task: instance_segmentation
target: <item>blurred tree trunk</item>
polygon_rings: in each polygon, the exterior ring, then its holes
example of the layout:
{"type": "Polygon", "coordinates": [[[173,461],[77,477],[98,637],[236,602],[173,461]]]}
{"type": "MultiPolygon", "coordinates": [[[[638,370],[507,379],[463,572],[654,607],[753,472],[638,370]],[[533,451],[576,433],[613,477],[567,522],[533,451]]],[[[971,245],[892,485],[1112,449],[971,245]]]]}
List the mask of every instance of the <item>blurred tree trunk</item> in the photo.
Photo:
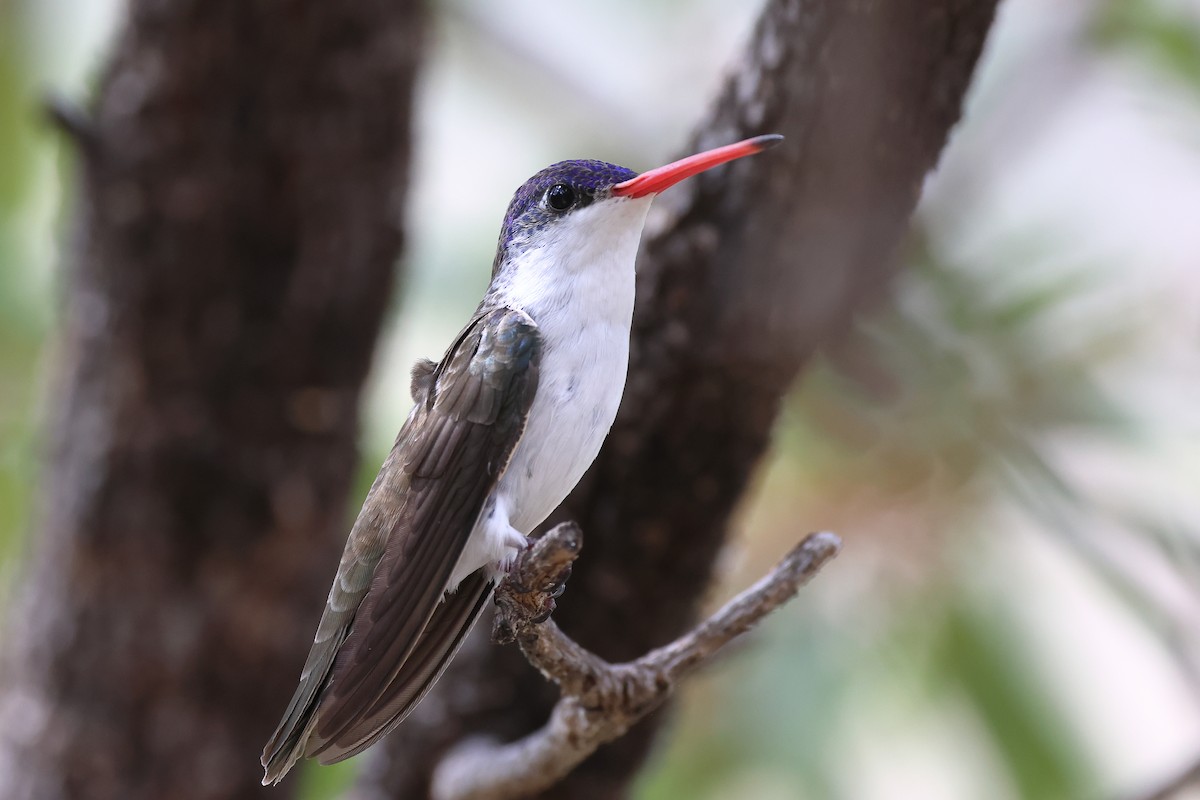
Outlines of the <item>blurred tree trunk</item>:
{"type": "MultiPolygon", "coordinates": [[[[569,635],[609,660],[628,660],[675,637],[693,620],[727,530],[728,520],[766,446],[782,399],[813,351],[841,336],[854,316],[886,292],[910,212],[956,120],[995,11],[995,0],[769,0],[744,58],[687,151],[765,132],[781,132],[789,138],[778,150],[687,182],[658,202],[669,207],[668,219],[648,235],[639,260],[639,289],[629,381],[619,418],[597,463],[556,516],[581,523],[586,543],[555,618],[569,635]]],[[[431,696],[390,736],[350,794],[357,800],[424,797],[441,752],[465,735],[489,733],[508,741],[543,724],[554,700],[553,688],[527,666],[517,649],[487,646],[487,626],[481,626],[431,696]]],[[[663,719],[659,713],[600,751],[546,796],[589,800],[624,796],[663,719]]],[[[798,520],[797,535],[822,523],[798,520]]]]}
{"type": "Polygon", "coordinates": [[[101,82],[94,120],[73,123],[82,174],[77,227],[67,258],[65,329],[59,348],[42,519],[30,572],[6,632],[5,669],[0,687],[0,798],[16,800],[84,797],[147,800],[265,796],[257,756],[290,695],[312,635],[313,620],[345,533],[344,503],[355,462],[358,400],[393,278],[409,152],[412,88],[422,29],[421,3],[404,0],[131,0],[127,25],[101,82]]]}

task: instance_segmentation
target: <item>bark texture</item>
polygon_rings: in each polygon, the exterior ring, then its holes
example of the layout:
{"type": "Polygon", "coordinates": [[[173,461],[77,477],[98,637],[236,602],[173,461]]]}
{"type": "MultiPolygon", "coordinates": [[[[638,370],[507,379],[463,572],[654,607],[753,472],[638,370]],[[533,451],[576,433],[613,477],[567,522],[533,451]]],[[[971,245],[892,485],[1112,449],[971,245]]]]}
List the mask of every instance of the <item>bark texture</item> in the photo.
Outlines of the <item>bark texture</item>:
{"type": "Polygon", "coordinates": [[[5,633],[5,669],[0,686],[0,795],[8,800],[289,797],[291,789],[263,790],[257,756],[294,687],[345,531],[344,502],[354,466],[358,398],[393,279],[409,151],[410,105],[422,23],[421,4],[406,0],[131,0],[127,25],[101,82],[93,116],[56,115],[80,145],[81,196],[76,231],[67,258],[65,317],[51,417],[51,450],[43,481],[45,506],[29,573],[5,633]]]}
{"type": "MultiPolygon", "coordinates": [[[[781,400],[814,349],[839,338],[854,315],[882,295],[896,266],[896,252],[923,183],[956,121],[995,11],[995,0],[769,0],[749,47],[686,151],[723,144],[759,133],[782,132],[788,141],[772,152],[699,176],[663,198],[641,254],[629,379],[619,418],[595,466],[551,522],[572,518],[587,532],[589,542],[555,618],[569,636],[608,661],[628,661],[676,637],[693,622],[733,511],[766,447],[781,400]]],[[[389,738],[350,794],[356,800],[426,797],[431,776],[446,749],[463,737],[486,733],[508,741],[541,727],[548,718],[557,694],[514,648],[488,647],[483,625],[433,693],[389,738]]],[[[657,713],[599,751],[543,797],[591,800],[622,797],[644,758],[663,715],[657,713]]]]}

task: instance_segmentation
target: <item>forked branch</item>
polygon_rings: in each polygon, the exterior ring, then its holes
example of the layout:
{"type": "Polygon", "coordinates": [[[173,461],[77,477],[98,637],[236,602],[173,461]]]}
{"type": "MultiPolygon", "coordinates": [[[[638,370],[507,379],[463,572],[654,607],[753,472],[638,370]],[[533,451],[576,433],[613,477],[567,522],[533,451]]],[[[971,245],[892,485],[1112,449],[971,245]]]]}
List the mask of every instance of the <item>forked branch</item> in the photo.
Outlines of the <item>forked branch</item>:
{"type": "Polygon", "coordinates": [[[480,737],[461,743],[447,754],[434,773],[432,795],[438,800],[505,800],[529,795],[553,785],[600,746],[621,736],[635,723],[666,700],[683,676],[712,659],[731,640],[754,627],[762,618],[786,602],[840,549],[841,539],[831,532],[811,533],[766,576],[680,638],[631,662],[612,665],[575,643],[549,618],[582,545],[582,533],[574,523],[561,523],[524,551],[495,594],[499,612],[493,637],[499,641],[516,641],[529,661],[560,688],[561,696],[545,726],[516,742],[504,744],[480,737]]]}

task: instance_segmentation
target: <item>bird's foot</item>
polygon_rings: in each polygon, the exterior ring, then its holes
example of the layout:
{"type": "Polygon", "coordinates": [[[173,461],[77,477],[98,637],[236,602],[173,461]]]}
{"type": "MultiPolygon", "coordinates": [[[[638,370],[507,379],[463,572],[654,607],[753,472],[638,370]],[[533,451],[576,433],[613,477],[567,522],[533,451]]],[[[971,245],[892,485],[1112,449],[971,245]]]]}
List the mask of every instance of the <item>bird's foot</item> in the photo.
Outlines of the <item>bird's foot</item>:
{"type": "Polygon", "coordinates": [[[562,595],[574,561],[578,556],[582,542],[578,527],[571,523],[562,523],[540,537],[530,537],[530,546],[519,553],[513,568],[501,582],[496,591],[496,602],[502,612],[497,616],[493,636],[497,643],[511,642],[514,636],[513,619],[525,625],[542,623],[551,616],[556,606],[556,598],[562,595]]]}
{"type": "Polygon", "coordinates": [[[502,544],[505,551],[499,562],[499,570],[505,574],[510,572],[520,553],[530,544],[531,540],[512,527],[505,532],[502,544]]]}

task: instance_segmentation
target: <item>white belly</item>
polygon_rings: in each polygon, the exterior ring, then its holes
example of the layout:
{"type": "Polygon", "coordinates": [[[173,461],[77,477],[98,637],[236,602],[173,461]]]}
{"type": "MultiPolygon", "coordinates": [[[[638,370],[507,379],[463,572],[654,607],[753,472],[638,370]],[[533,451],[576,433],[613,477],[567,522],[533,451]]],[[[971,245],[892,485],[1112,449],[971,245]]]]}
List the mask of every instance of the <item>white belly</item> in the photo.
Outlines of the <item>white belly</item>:
{"type": "Polygon", "coordinates": [[[615,419],[626,379],[629,327],[596,322],[580,328],[578,340],[570,347],[543,346],[538,387],[523,434],[464,549],[446,586],[451,591],[468,575],[483,566],[493,571],[506,569],[506,561],[523,542],[523,538],[539,524],[566,498],[595,458],[615,419]]]}
{"type": "Polygon", "coordinates": [[[557,230],[558,239],[521,254],[507,282],[496,288],[494,299],[527,312],[542,335],[539,381],[523,434],[486,507],[455,567],[448,589],[479,567],[500,568],[515,544],[542,522],[567,496],[596,457],[614,421],[624,389],[628,363],[629,336],[634,302],[634,258],[650,199],[611,201],[573,213],[557,230]]]}
{"type": "Polygon", "coordinates": [[[507,499],[511,526],[527,535],[554,510],[574,487],[595,458],[614,421],[625,385],[628,359],[628,327],[597,321],[581,331],[573,346],[548,346],[543,354],[538,388],[525,431],[496,490],[507,499]]]}

